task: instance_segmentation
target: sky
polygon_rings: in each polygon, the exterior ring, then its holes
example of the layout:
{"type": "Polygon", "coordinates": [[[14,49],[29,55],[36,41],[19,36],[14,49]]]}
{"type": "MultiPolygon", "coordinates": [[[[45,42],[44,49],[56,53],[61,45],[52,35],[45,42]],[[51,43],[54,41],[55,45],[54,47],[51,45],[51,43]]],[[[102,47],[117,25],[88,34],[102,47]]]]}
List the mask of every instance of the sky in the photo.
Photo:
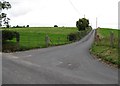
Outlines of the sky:
{"type": "Polygon", "coordinates": [[[90,24],[94,29],[96,26],[96,17],[97,19],[97,25],[98,27],[111,28],[117,29],[118,27],[118,4],[119,0],[7,0],[5,1],[9,1],[12,6],[12,8],[8,10],[3,11],[6,12],[8,16],[11,20],[10,21],[10,25],[14,26],[19,25],[29,25],[33,27],[35,26],[48,27],[48,26],[52,27],[55,25],[69,27],[74,27],[76,26],[76,22],[79,18],[83,18],[85,15],[85,18],[89,19],[90,23],[90,24]]]}

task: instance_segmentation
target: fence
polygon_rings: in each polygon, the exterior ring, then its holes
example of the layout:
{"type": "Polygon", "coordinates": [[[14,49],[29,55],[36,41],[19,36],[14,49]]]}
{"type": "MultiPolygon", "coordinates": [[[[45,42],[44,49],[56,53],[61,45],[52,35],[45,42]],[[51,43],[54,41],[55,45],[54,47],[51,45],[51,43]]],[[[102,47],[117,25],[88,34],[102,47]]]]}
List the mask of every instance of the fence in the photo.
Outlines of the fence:
{"type": "MultiPolygon", "coordinates": [[[[20,39],[19,43],[15,41],[17,40],[15,39],[14,39],[11,41],[9,41],[5,44],[3,44],[3,49],[1,49],[5,52],[9,52],[14,51],[20,50],[18,51],[23,50],[21,51],[35,48],[42,48],[52,46],[62,45],[65,44],[73,42],[71,40],[70,42],[67,34],[54,34],[38,32],[23,31],[21,32],[20,33],[20,39]]],[[[79,32],[80,34],[79,33],[80,38],[84,37],[89,31],[88,29],[87,31],[83,31],[79,32]]]]}
{"type": "Polygon", "coordinates": [[[114,33],[113,32],[109,32],[109,36],[108,37],[104,37],[100,36],[97,32],[97,30],[95,30],[95,41],[96,45],[107,46],[112,48],[116,47],[117,49],[118,45],[118,38],[116,38],[114,33]]]}
{"type": "Polygon", "coordinates": [[[59,45],[63,44],[68,43],[67,36],[68,35],[64,35],[52,34],[47,34],[39,33],[35,33],[33,34],[21,34],[20,39],[20,48],[24,47],[25,49],[25,47],[28,48],[41,48],[55,45],[59,45]]]}
{"type": "Polygon", "coordinates": [[[11,41],[7,41],[7,43],[3,43],[3,48],[1,49],[5,52],[13,51],[22,50],[26,50],[36,48],[42,48],[52,46],[62,45],[65,44],[70,43],[68,39],[66,38],[68,38],[66,34],[49,34],[43,33],[31,32],[25,33],[27,32],[23,32],[21,33],[20,34],[20,39],[19,43],[15,41],[17,40],[15,39],[14,39],[11,41]]]}

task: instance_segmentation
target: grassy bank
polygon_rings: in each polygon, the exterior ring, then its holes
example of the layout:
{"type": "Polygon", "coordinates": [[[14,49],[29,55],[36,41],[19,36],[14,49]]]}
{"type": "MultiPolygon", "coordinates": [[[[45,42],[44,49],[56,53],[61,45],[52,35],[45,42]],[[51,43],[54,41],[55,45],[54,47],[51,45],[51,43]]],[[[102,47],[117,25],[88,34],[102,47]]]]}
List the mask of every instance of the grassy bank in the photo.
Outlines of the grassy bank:
{"type": "MultiPolygon", "coordinates": [[[[46,35],[48,35],[51,41],[49,46],[61,45],[64,44],[69,43],[68,39],[67,41],[67,35],[71,33],[79,31],[76,29],[78,28],[72,27],[56,27],[58,28],[54,27],[31,27],[29,28],[12,28],[8,29],[11,30],[16,31],[20,33],[20,38],[19,49],[17,49],[18,50],[26,50],[36,48],[42,48],[46,47],[45,39],[46,35]]],[[[4,43],[3,46],[4,50],[8,50],[10,49],[12,51],[16,51],[16,46],[17,46],[16,43],[16,39],[15,39],[11,41],[7,41],[7,43],[4,43]]]]}
{"type": "Polygon", "coordinates": [[[93,54],[101,60],[104,61],[109,64],[115,65],[117,65],[115,66],[120,65],[120,60],[118,58],[118,31],[120,30],[115,29],[101,28],[99,29],[97,29],[97,35],[99,35],[100,41],[99,42],[97,41],[96,40],[92,46],[91,51],[92,55],[93,54]],[[110,37],[110,33],[113,32],[114,36],[114,44],[112,48],[111,46],[110,37]]]}

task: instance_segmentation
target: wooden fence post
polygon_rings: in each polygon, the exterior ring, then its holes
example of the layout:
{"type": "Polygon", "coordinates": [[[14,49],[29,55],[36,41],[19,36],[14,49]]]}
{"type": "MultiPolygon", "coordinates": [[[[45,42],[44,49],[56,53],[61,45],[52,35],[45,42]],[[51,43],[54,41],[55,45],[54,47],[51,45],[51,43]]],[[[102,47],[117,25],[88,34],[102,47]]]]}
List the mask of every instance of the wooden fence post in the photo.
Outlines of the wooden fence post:
{"type": "Polygon", "coordinates": [[[49,41],[49,36],[47,35],[46,34],[45,39],[46,47],[50,46],[49,45],[50,39],[49,41]]]}
{"type": "Polygon", "coordinates": [[[58,37],[58,44],[60,44],[60,37],[58,37]]]}
{"type": "Polygon", "coordinates": [[[41,49],[41,46],[40,43],[41,45],[40,40],[40,33],[38,33],[38,45],[41,49]]]}
{"type": "Polygon", "coordinates": [[[98,33],[97,35],[97,28],[95,31],[95,42],[98,46],[101,42],[101,39],[99,35],[98,33]]]}
{"type": "Polygon", "coordinates": [[[17,44],[16,42],[17,48],[18,51],[20,46],[20,44],[19,46],[20,38],[20,34],[16,33],[16,40],[17,44]]]}
{"type": "Polygon", "coordinates": [[[18,51],[20,46],[18,41],[17,40],[16,47],[18,51]]]}
{"type": "Polygon", "coordinates": [[[27,43],[28,45],[26,46],[30,46],[31,40],[30,42],[30,37],[27,33],[26,35],[28,36],[27,39],[27,43]]]}
{"type": "Polygon", "coordinates": [[[113,47],[114,47],[114,33],[112,32],[110,32],[110,46],[113,47]]]}

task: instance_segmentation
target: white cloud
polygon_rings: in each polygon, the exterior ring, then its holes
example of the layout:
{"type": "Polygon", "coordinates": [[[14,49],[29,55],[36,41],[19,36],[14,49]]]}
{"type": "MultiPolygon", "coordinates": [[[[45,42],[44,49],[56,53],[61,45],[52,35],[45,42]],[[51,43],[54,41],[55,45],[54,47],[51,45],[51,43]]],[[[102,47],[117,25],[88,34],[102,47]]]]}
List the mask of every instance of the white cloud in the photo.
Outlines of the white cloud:
{"type": "Polygon", "coordinates": [[[19,24],[24,25],[28,24],[34,26],[52,26],[55,24],[59,25],[60,26],[75,26],[76,21],[80,18],[84,17],[84,13],[86,15],[86,19],[87,17],[95,28],[95,20],[97,16],[98,18],[98,25],[101,27],[109,27],[116,28],[118,27],[117,23],[118,17],[118,1],[120,0],[9,0],[12,5],[12,9],[7,12],[11,19],[11,23],[12,25],[16,25],[19,24]]]}

